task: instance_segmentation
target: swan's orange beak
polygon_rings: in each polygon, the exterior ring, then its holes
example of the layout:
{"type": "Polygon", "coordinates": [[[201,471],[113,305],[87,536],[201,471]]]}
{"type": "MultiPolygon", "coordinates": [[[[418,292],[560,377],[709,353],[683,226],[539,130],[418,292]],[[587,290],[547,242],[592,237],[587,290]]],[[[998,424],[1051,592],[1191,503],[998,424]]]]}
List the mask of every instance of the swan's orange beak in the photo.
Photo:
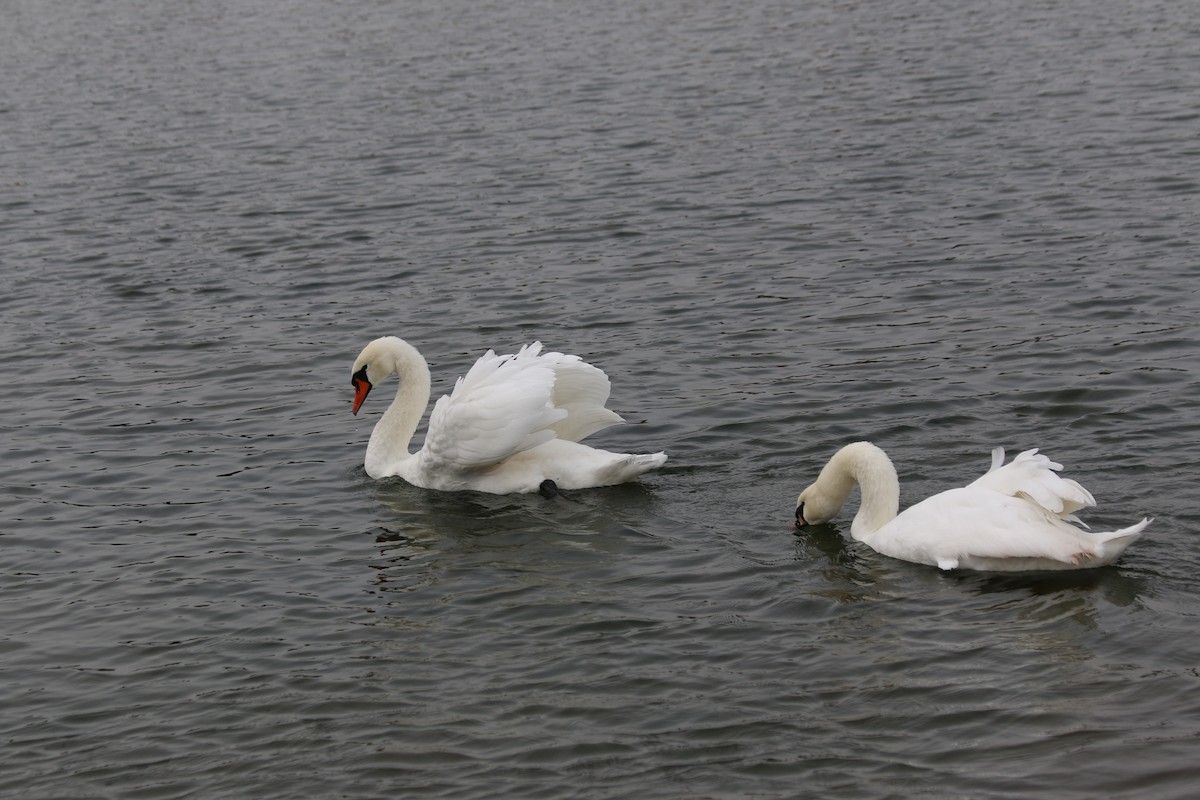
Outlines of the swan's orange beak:
{"type": "Polygon", "coordinates": [[[352,414],[356,415],[371,389],[372,385],[366,375],[366,368],[365,366],[352,376],[352,384],[355,390],[355,396],[353,401],[352,414]]]}

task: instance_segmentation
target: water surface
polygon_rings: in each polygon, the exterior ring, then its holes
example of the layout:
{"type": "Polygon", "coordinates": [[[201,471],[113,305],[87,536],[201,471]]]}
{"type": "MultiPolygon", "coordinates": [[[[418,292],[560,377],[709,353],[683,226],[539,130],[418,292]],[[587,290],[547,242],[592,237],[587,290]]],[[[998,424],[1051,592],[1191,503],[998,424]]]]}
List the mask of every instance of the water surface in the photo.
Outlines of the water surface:
{"type": "Polygon", "coordinates": [[[265,3],[243,0],[193,6],[108,0],[86,6],[17,4],[0,30],[0,369],[0,581],[1,793],[27,798],[410,797],[1191,797],[1200,778],[1195,486],[1200,474],[1197,271],[1200,33],[1191,3],[750,3],[265,3]],[[361,457],[383,399],[350,416],[350,362],[367,339],[400,334],[427,355],[439,395],[484,351],[539,340],[605,368],[627,426],[594,437],[606,449],[671,453],[667,468],[636,485],[543,498],[431,493],[363,475],[361,457]],[[850,514],[801,537],[789,528],[794,497],[839,445],[866,437],[889,451],[901,474],[904,505],[982,474],[993,446],[1043,448],[1100,499],[1087,518],[1098,530],[1153,515],[1156,522],[1115,568],[1044,577],[948,573],[886,559],[848,540],[850,514]]]}

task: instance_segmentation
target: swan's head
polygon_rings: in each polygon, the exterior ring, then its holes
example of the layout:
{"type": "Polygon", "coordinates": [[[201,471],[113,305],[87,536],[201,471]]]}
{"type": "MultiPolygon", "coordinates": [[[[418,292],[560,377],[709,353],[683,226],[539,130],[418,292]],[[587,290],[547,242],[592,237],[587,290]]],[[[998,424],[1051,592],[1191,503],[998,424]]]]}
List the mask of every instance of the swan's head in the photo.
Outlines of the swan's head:
{"type": "Polygon", "coordinates": [[[885,452],[870,442],[862,441],[843,446],[823,467],[816,481],[798,495],[795,516],[797,528],[828,522],[839,512],[856,484],[861,484],[863,493],[863,505],[860,513],[869,511],[868,530],[874,530],[897,515],[899,488],[895,468],[885,452]]]}
{"type": "Polygon", "coordinates": [[[400,341],[394,337],[384,337],[370,342],[360,353],[354,363],[351,381],[355,391],[352,412],[355,416],[371,390],[395,371],[394,342],[400,341]]]}
{"type": "Polygon", "coordinates": [[[795,524],[797,529],[812,525],[823,524],[833,518],[843,505],[845,498],[832,497],[824,490],[819,480],[801,492],[797,499],[795,514],[795,524]]]}

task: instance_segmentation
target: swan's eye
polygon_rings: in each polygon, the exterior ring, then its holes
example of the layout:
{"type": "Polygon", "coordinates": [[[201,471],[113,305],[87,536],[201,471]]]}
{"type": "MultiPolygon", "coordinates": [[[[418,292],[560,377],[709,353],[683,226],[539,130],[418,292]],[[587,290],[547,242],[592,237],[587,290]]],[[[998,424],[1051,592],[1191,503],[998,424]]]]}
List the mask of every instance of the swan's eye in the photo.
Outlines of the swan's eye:
{"type": "Polygon", "coordinates": [[[370,386],[371,384],[367,376],[367,366],[365,365],[353,374],[351,382],[353,386],[357,389],[360,381],[370,386]]]}
{"type": "Polygon", "coordinates": [[[795,512],[795,517],[796,527],[803,527],[808,524],[803,515],[804,509],[804,503],[800,502],[797,506],[795,512]]]}

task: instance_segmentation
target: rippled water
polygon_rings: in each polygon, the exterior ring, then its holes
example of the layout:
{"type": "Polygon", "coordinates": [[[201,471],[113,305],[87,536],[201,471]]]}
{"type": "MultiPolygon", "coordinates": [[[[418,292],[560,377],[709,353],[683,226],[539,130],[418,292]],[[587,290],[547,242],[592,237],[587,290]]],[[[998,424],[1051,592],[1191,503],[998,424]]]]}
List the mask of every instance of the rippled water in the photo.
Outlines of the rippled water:
{"type": "Polygon", "coordinates": [[[224,2],[186,5],[110,0],[91,4],[9,3],[0,32],[0,399],[1,794],[25,798],[410,797],[1191,797],[1200,778],[1200,667],[1196,485],[1200,476],[1197,234],[1200,229],[1200,27],[1191,2],[762,2],[224,2]],[[433,493],[364,477],[361,455],[382,400],[352,418],[348,368],[364,341],[401,334],[427,354],[439,394],[484,350],[538,339],[604,367],[628,426],[599,433],[595,443],[615,450],[668,450],[672,461],[642,484],[545,498],[433,493]],[[881,557],[848,540],[849,515],[799,538],[789,527],[794,496],[839,445],[865,437],[883,446],[902,472],[902,504],[980,475],[994,445],[1044,448],[1100,499],[1088,520],[1099,527],[1157,518],[1117,567],[1049,577],[945,573],[881,557]]]}

